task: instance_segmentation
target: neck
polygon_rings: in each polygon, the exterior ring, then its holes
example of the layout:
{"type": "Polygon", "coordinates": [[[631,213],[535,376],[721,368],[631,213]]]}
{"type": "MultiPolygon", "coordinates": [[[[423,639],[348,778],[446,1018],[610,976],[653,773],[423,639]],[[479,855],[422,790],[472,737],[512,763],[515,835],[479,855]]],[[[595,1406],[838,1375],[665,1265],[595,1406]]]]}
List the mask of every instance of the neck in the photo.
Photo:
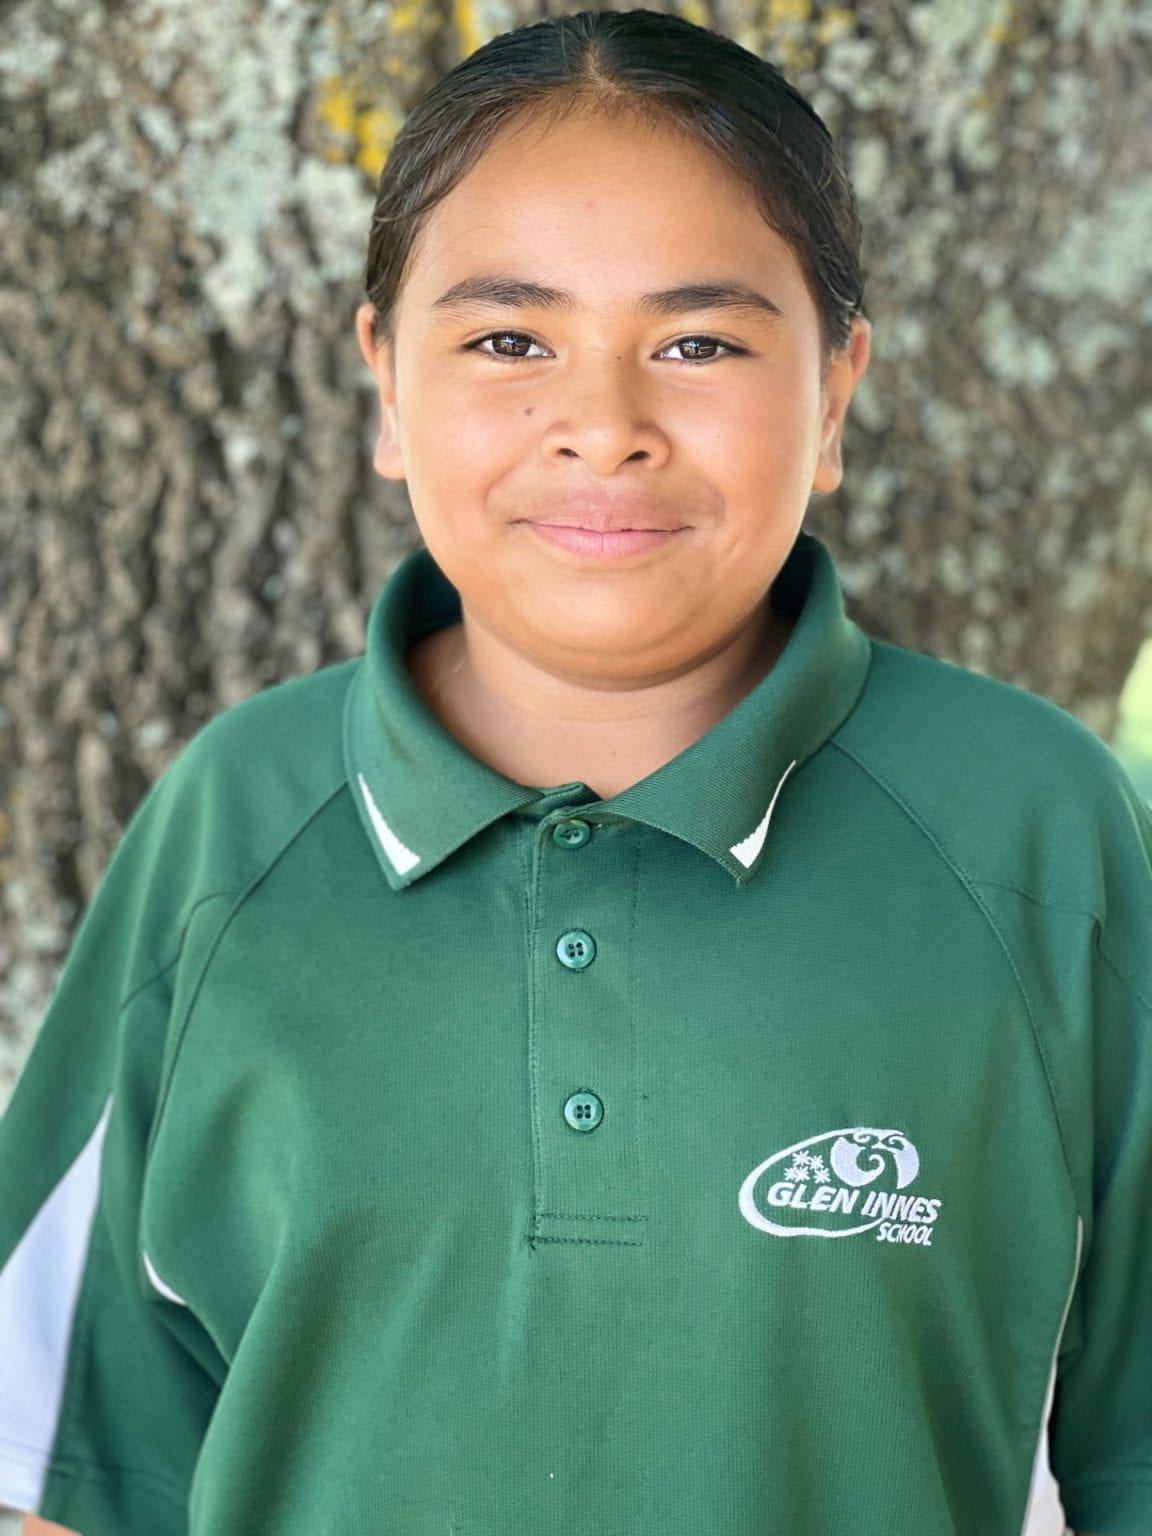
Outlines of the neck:
{"type": "Polygon", "coordinates": [[[680,671],[624,686],[558,673],[515,648],[464,609],[462,621],[436,631],[410,649],[406,658],[410,673],[432,714],[475,756],[514,781],[542,788],[577,781],[587,784],[601,798],[610,798],[678,755],[726,715],[772,668],[785,644],[792,625],[765,601],[751,619],[712,653],[680,671]]]}

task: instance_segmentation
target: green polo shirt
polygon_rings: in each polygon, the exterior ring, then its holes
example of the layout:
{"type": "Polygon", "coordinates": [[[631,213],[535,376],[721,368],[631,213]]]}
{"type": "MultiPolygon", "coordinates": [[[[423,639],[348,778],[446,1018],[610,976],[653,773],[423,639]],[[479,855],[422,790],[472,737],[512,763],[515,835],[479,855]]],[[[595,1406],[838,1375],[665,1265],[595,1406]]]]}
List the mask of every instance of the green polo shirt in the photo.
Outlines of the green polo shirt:
{"type": "Polygon", "coordinates": [[[602,800],[584,783],[524,786],[480,763],[428,713],[403,661],[414,639],[460,617],[459,595],[424,548],[405,557],[372,604],[364,654],[274,686],[221,712],[195,735],[137,808],[84,918],[0,1128],[0,1500],[96,1536],[547,1536],[1058,1536],[1063,1522],[1106,1536],[1148,1536],[1152,1523],[1152,817],[1107,747],[1066,712],[1021,689],[867,636],[847,617],[829,550],[802,533],[772,591],[796,623],[775,668],[701,739],[626,791],[602,800]]]}

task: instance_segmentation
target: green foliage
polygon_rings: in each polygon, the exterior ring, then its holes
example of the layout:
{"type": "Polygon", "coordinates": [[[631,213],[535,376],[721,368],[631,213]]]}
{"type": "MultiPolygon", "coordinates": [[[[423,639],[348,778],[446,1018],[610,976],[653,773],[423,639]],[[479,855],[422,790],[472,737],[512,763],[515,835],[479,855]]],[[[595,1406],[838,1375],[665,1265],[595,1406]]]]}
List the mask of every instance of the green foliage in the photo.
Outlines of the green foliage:
{"type": "Polygon", "coordinates": [[[1143,646],[1121,696],[1118,726],[1112,746],[1140,791],[1152,804],[1152,638],[1143,646]]]}

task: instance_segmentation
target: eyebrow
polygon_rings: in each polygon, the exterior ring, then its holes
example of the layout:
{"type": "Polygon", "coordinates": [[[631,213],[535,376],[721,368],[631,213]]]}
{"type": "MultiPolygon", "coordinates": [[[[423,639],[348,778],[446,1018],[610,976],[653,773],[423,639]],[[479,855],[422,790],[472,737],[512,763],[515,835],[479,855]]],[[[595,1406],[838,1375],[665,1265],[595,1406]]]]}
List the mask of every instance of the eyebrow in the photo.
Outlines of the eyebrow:
{"type": "MultiPolygon", "coordinates": [[[[741,312],[783,318],[783,313],[771,299],[741,280],[702,280],[640,295],[633,305],[633,312],[642,315],[666,316],[707,310],[741,312]]],[[[502,274],[483,274],[465,278],[447,289],[432,305],[433,310],[461,309],[480,306],[543,309],[572,314],[578,307],[576,296],[569,291],[502,274]]]]}

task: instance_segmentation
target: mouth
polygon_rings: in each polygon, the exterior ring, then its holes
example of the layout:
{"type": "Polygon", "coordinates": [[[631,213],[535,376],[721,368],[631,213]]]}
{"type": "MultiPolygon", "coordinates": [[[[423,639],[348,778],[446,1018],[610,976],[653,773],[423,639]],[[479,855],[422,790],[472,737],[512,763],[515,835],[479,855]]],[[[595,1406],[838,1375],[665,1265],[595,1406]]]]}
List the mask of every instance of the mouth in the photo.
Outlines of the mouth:
{"type": "Polygon", "coordinates": [[[658,548],[675,538],[684,528],[622,528],[611,530],[601,530],[568,524],[561,525],[525,520],[523,524],[548,543],[583,558],[600,560],[625,558],[658,548]]]}

